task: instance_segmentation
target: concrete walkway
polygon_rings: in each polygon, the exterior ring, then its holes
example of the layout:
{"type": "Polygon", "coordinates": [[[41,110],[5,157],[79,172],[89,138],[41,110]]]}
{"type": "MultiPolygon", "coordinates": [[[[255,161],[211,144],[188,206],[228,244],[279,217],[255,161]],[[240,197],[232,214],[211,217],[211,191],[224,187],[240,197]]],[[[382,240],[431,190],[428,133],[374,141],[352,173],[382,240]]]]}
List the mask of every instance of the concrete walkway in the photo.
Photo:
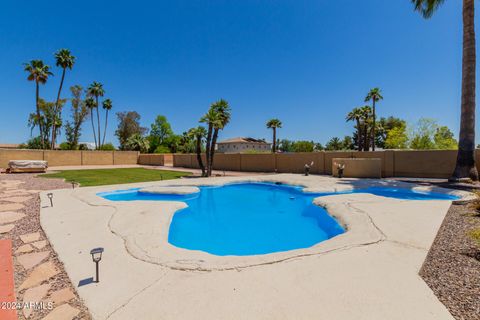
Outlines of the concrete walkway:
{"type": "MultiPolygon", "coordinates": [[[[135,233],[125,236],[112,229],[112,224],[128,229],[138,223],[119,219],[116,205],[98,197],[96,204],[88,201],[96,192],[129,187],[124,185],[115,187],[101,187],[54,191],[55,207],[46,207],[47,199],[42,194],[41,224],[73,283],[79,285],[78,291],[95,319],[299,319],[431,320],[454,319],[417,274],[450,205],[450,201],[408,201],[362,194],[321,197],[328,210],[349,207],[345,214],[353,216],[361,215],[368,218],[367,227],[375,229],[378,240],[308,255],[298,255],[281,262],[216,271],[177,270],[138,258],[128,250],[128,243],[148,233],[150,229],[138,229],[135,233]],[[90,249],[99,246],[106,248],[100,265],[101,283],[89,283],[88,279],[94,275],[94,265],[89,254],[90,249]]],[[[319,176],[302,177],[298,175],[283,174],[271,176],[256,176],[249,179],[303,184],[311,188],[341,188],[347,184],[372,183],[376,180],[348,181],[319,176]]],[[[133,209],[140,221],[148,208],[138,203],[133,209]]],[[[241,177],[215,178],[216,184],[247,179],[241,177]]],[[[135,184],[141,186],[162,185],[168,182],[135,184]]],[[[314,246],[328,246],[337,237],[314,246]]],[[[353,224],[344,236],[348,238],[350,230],[357,230],[353,224]]],[[[207,182],[202,179],[191,179],[200,184],[207,182]]],[[[185,183],[185,180],[174,180],[175,184],[185,183]]],[[[383,180],[378,182],[386,186],[390,183],[383,180]]]]}

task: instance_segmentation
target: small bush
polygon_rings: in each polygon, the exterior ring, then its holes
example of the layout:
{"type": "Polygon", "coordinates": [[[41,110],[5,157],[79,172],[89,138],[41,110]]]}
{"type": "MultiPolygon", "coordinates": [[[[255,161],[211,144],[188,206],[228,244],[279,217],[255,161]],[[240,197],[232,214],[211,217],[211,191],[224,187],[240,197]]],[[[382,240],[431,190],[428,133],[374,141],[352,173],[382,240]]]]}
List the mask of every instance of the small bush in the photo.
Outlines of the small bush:
{"type": "Polygon", "coordinates": [[[111,143],[107,143],[103,145],[99,148],[99,150],[106,151],[114,151],[116,149],[114,145],[111,143]]]}
{"type": "Polygon", "coordinates": [[[469,236],[480,246],[480,228],[476,229],[474,229],[469,232],[469,236]]]}
{"type": "Polygon", "coordinates": [[[161,145],[159,145],[159,147],[158,145],[154,151],[154,153],[171,153],[170,149],[168,147],[161,145]]]}

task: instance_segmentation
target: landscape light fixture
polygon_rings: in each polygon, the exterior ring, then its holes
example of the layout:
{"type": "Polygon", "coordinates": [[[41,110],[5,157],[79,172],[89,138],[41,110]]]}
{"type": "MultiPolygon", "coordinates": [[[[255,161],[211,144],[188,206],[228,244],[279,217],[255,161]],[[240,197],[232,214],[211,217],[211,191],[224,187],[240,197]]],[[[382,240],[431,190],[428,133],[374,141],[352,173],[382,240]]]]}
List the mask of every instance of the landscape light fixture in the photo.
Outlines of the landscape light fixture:
{"type": "Polygon", "coordinates": [[[76,182],[75,181],[71,181],[72,187],[72,189],[75,189],[76,182]]]}
{"type": "Polygon", "coordinates": [[[91,256],[92,254],[92,259],[93,261],[96,265],[96,277],[95,282],[99,283],[99,263],[102,257],[102,254],[104,250],[103,248],[99,247],[100,248],[95,248],[90,251],[91,256]]]}
{"type": "Polygon", "coordinates": [[[47,193],[47,197],[48,197],[50,201],[51,207],[53,207],[53,193],[47,193]]]}

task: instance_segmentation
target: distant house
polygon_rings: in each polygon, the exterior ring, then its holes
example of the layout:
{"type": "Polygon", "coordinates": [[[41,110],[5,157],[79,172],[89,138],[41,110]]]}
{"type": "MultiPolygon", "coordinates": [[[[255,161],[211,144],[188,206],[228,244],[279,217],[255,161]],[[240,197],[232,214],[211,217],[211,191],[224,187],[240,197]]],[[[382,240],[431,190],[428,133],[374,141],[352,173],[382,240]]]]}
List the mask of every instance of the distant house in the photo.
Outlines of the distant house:
{"type": "Polygon", "coordinates": [[[238,138],[233,138],[217,142],[217,151],[223,153],[242,153],[255,151],[262,152],[266,152],[271,151],[272,145],[273,144],[269,143],[262,139],[256,139],[248,137],[236,137],[238,138]]]}

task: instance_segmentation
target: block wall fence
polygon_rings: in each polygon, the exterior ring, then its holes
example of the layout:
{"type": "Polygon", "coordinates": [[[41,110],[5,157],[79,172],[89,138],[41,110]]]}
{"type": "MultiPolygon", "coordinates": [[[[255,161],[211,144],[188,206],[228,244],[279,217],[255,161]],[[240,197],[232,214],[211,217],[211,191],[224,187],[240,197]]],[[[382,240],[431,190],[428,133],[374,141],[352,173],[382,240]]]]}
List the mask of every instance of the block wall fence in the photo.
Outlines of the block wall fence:
{"type": "MultiPolygon", "coordinates": [[[[258,172],[303,173],[304,165],[313,163],[310,173],[332,175],[332,158],[377,158],[382,160],[382,177],[411,177],[434,178],[449,178],[454,170],[457,154],[456,150],[388,150],[383,151],[367,152],[347,151],[332,152],[326,151],[310,153],[264,154],[215,154],[213,166],[215,170],[258,172]]],[[[195,154],[173,154],[173,167],[199,168],[195,154]]],[[[476,150],[477,166],[480,172],[480,150],[476,150]]],[[[204,161],[206,157],[202,156],[204,161]]]]}
{"type": "MultiPolygon", "coordinates": [[[[332,152],[326,151],[310,153],[266,154],[229,154],[215,153],[214,170],[257,172],[302,173],[304,169],[304,165],[313,163],[310,173],[332,175],[332,158],[377,158],[382,160],[382,177],[412,177],[435,178],[448,178],[454,170],[457,152],[453,150],[386,150],[371,152],[344,151],[332,152]]],[[[113,165],[131,165],[136,164],[161,166],[170,164],[175,167],[194,168],[199,168],[195,154],[142,154],[132,151],[76,151],[0,149],[0,167],[5,168],[10,160],[46,160],[50,166],[113,165]]],[[[477,166],[480,172],[480,150],[476,150],[477,166]]],[[[206,157],[202,155],[204,162],[206,157]]]]}
{"type": "Polygon", "coordinates": [[[135,151],[69,151],[47,150],[0,149],[0,167],[5,169],[8,165],[8,161],[13,160],[47,160],[50,167],[57,166],[70,166],[93,165],[128,165],[137,164],[139,153],[135,151]]]}

